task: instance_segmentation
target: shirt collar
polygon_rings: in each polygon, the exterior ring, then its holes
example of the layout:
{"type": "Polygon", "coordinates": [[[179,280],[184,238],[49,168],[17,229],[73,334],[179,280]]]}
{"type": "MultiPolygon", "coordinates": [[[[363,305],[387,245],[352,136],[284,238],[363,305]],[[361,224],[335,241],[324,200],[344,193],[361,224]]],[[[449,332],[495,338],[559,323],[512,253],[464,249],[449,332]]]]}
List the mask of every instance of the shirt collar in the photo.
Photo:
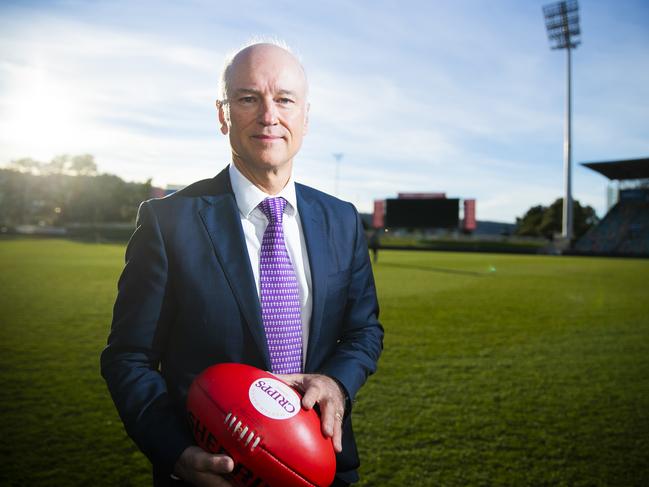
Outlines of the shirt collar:
{"type": "Polygon", "coordinates": [[[283,197],[288,203],[285,210],[286,214],[296,214],[297,210],[297,202],[295,186],[292,173],[284,188],[277,195],[270,195],[261,190],[250,181],[238,170],[234,164],[229,164],[229,174],[233,191],[238,208],[241,214],[247,219],[252,212],[265,198],[272,197],[283,197]]]}

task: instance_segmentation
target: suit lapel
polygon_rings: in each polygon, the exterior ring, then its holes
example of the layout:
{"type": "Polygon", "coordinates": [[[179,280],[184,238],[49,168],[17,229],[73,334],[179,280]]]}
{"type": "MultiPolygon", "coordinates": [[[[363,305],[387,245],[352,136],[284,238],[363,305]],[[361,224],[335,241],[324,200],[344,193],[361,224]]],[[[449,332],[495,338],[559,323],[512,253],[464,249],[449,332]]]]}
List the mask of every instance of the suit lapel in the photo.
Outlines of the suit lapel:
{"type": "Polygon", "coordinates": [[[233,194],[229,188],[229,179],[226,168],[216,179],[224,177],[226,189],[223,193],[203,198],[211,204],[198,211],[208,233],[218,260],[224,272],[255,342],[262,354],[266,368],[270,371],[270,358],[261,318],[261,311],[255,281],[252,272],[244,236],[239,217],[238,208],[233,194]]]}
{"type": "Polygon", "coordinates": [[[318,341],[321,330],[325,299],[327,292],[327,276],[328,276],[326,247],[327,243],[322,216],[313,203],[304,198],[300,185],[296,185],[296,190],[299,213],[307,249],[311,276],[312,290],[312,311],[305,367],[305,372],[311,371],[310,358],[313,354],[313,350],[318,341]]]}

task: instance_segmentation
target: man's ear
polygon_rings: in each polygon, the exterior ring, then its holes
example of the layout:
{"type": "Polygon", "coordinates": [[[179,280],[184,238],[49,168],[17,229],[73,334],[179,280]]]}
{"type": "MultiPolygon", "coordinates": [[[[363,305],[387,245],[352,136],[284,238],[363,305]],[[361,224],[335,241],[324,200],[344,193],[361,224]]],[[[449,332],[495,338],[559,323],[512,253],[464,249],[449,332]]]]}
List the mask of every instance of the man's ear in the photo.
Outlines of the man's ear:
{"type": "Polygon", "coordinates": [[[218,112],[218,116],[220,124],[220,129],[223,135],[227,135],[229,130],[227,119],[225,112],[224,104],[221,100],[217,100],[216,105],[218,112]]]}

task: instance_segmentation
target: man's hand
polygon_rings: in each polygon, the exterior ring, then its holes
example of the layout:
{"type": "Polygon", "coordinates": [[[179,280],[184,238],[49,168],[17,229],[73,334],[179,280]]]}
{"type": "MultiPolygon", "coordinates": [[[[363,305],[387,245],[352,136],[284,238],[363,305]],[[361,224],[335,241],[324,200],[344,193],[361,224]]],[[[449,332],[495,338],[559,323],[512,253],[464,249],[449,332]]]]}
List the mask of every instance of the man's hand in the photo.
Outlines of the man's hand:
{"type": "Polygon", "coordinates": [[[190,446],[183,451],[174,468],[174,474],[178,476],[182,479],[198,487],[232,487],[232,484],[223,478],[220,474],[230,473],[234,467],[234,462],[230,457],[223,455],[211,454],[196,446],[190,446]]]}
{"type": "Polygon", "coordinates": [[[334,448],[337,453],[342,452],[342,422],[345,410],[344,394],[339,385],[331,378],[324,375],[314,374],[289,374],[287,375],[278,375],[279,378],[303,393],[302,406],[308,410],[313,408],[315,404],[319,405],[321,416],[322,433],[327,437],[332,437],[334,448]]]}

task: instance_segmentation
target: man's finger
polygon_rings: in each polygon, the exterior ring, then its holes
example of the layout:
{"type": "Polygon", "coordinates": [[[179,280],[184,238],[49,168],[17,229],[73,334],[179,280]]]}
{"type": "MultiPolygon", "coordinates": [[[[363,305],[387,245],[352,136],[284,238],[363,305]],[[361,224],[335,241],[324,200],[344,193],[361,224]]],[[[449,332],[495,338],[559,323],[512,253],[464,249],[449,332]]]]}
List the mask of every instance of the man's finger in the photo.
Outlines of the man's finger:
{"type": "Polygon", "coordinates": [[[220,475],[231,472],[234,467],[234,463],[232,459],[225,455],[215,455],[207,452],[196,446],[190,446],[184,450],[174,468],[174,474],[183,479],[198,487],[228,487],[232,485],[220,475]]]}
{"type": "Polygon", "coordinates": [[[192,468],[197,471],[202,472],[211,472],[220,474],[224,473],[228,473],[232,471],[234,467],[234,463],[232,459],[225,455],[214,455],[201,450],[196,449],[192,461],[192,468]]]}
{"type": "Polygon", "coordinates": [[[321,420],[322,432],[324,436],[329,437],[333,437],[334,433],[334,424],[336,420],[335,415],[335,410],[331,405],[327,404],[321,408],[321,420]]]}
{"type": "Polygon", "coordinates": [[[335,451],[338,453],[342,452],[342,430],[343,414],[337,411],[334,415],[335,419],[333,428],[333,436],[332,438],[335,451]]]}
{"type": "Polygon", "coordinates": [[[304,374],[272,374],[276,377],[289,385],[298,389],[298,390],[302,391],[303,387],[302,381],[303,383],[304,374]]]}
{"type": "Polygon", "coordinates": [[[320,387],[313,382],[311,382],[309,386],[304,393],[303,397],[302,402],[303,407],[308,410],[312,408],[317,403],[322,399],[321,394],[322,393],[320,387]]]}
{"type": "Polygon", "coordinates": [[[206,470],[220,474],[227,473],[231,472],[234,468],[234,462],[229,456],[223,455],[209,455],[208,461],[206,463],[206,470]]]}

